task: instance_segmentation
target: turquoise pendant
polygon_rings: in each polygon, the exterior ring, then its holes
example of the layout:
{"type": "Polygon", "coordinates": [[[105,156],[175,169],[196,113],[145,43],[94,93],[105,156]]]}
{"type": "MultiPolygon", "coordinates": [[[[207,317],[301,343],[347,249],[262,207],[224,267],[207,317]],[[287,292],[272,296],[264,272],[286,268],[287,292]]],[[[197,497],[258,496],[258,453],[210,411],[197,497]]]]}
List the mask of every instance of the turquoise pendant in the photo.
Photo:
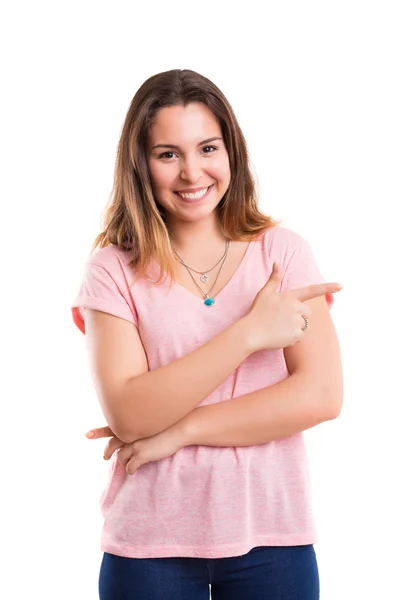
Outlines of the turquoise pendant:
{"type": "Polygon", "coordinates": [[[208,306],[210,306],[214,305],[215,301],[215,299],[210,297],[208,297],[204,300],[204,304],[208,306]]]}

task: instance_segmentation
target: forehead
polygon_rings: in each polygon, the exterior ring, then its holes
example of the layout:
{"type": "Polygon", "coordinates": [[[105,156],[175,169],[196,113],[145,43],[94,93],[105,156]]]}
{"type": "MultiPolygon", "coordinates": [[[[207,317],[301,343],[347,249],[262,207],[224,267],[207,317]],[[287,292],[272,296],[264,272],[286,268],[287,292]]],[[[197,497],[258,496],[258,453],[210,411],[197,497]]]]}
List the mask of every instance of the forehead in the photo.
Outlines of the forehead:
{"type": "Polygon", "coordinates": [[[185,106],[173,106],[160,109],[150,130],[149,135],[151,143],[169,143],[178,145],[182,145],[192,143],[197,143],[204,139],[218,135],[222,137],[221,129],[217,119],[209,108],[201,103],[192,103],[185,106]]]}

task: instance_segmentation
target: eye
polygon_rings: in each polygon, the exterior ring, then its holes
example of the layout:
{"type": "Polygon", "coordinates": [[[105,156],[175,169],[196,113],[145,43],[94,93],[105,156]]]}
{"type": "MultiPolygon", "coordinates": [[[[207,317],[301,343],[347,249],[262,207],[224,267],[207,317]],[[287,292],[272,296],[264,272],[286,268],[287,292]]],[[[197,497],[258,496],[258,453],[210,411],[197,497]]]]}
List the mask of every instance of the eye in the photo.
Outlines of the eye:
{"type": "Polygon", "coordinates": [[[157,157],[160,159],[168,159],[173,158],[173,156],[175,153],[171,151],[167,151],[162,153],[157,157]]]}
{"type": "Polygon", "coordinates": [[[204,151],[208,150],[207,151],[206,154],[209,154],[217,150],[218,148],[214,146],[207,146],[202,149],[204,151]]]}

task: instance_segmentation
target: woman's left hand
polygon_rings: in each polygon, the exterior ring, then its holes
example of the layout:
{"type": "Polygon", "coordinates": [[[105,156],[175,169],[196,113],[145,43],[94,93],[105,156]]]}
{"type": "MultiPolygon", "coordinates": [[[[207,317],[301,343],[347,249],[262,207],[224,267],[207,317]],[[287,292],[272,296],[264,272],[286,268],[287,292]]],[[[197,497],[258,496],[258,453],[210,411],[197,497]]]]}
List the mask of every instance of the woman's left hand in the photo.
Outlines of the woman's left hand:
{"type": "Polygon", "coordinates": [[[110,427],[104,427],[92,430],[85,435],[90,439],[95,439],[112,436],[106,446],[104,453],[104,457],[107,461],[117,449],[118,455],[117,460],[125,467],[127,474],[134,474],[139,467],[150,462],[154,462],[171,456],[185,446],[183,432],[178,426],[175,425],[162,432],[148,438],[139,439],[131,443],[125,443],[115,436],[110,427]]]}

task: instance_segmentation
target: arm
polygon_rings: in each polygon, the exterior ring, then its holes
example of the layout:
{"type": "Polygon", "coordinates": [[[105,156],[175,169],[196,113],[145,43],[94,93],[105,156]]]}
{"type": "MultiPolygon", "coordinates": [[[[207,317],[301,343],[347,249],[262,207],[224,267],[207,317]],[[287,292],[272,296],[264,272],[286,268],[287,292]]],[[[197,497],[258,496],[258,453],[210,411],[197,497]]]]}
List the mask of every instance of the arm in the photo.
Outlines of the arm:
{"type": "Polygon", "coordinates": [[[325,299],[318,298],[308,302],[313,314],[309,318],[309,329],[301,342],[284,350],[286,360],[290,374],[288,378],[272,386],[228,401],[196,408],[179,423],[174,426],[179,429],[185,445],[232,446],[245,446],[261,444],[293,435],[339,415],[342,402],[342,372],[339,346],[336,334],[325,299]]]}
{"type": "Polygon", "coordinates": [[[137,330],[131,323],[102,312],[88,309],[85,313],[85,323],[90,361],[94,377],[94,384],[107,422],[116,436],[126,443],[157,434],[179,421],[199,404],[239,365],[253,352],[248,347],[246,334],[247,330],[242,320],[235,323],[209,342],[190,353],[160,368],[148,371],[146,356],[137,330]]]}
{"type": "Polygon", "coordinates": [[[137,328],[130,322],[102,311],[88,308],[85,314],[85,327],[95,387],[107,423],[119,438],[126,443],[142,438],[149,437],[165,430],[182,419],[207,397],[252,353],[262,349],[287,347],[303,337],[302,327],[304,323],[301,314],[308,314],[304,301],[338,291],[341,287],[334,283],[313,285],[281,294],[276,292],[281,278],[276,268],[267,282],[257,295],[248,314],[198,349],[160,368],[148,371],[147,361],[137,328]]]}

